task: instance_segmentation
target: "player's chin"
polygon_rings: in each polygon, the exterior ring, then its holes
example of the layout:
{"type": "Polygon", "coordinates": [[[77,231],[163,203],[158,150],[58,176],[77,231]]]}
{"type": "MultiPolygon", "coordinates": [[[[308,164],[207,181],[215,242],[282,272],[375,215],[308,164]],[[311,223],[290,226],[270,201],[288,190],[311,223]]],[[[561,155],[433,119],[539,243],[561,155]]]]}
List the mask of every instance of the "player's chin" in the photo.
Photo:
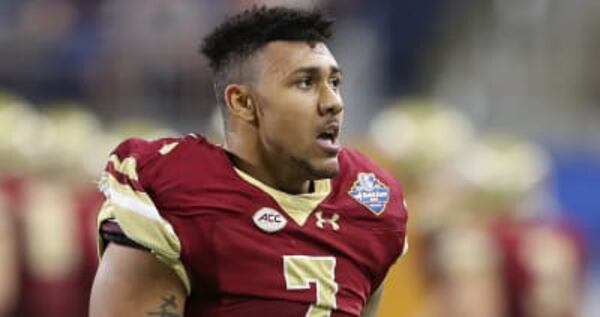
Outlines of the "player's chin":
{"type": "Polygon", "coordinates": [[[333,157],[323,158],[313,161],[312,168],[312,172],[313,176],[317,179],[332,178],[338,174],[340,170],[339,164],[337,156],[333,157]]]}

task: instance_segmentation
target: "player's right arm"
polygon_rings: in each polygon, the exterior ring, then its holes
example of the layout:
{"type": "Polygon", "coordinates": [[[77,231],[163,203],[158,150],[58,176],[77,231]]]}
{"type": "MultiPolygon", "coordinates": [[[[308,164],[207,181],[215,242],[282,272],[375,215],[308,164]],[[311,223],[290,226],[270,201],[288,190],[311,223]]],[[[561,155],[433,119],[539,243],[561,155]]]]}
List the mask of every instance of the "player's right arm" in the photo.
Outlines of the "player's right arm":
{"type": "Polygon", "coordinates": [[[149,192],[162,193],[161,185],[170,184],[161,162],[168,151],[161,151],[165,146],[173,149],[175,143],[164,140],[149,142],[137,139],[130,139],[120,144],[111,154],[99,186],[106,198],[98,216],[98,243],[101,259],[92,290],[90,305],[90,317],[117,316],[157,316],[170,317],[183,316],[185,298],[190,292],[190,282],[181,258],[181,242],[172,224],[162,213],[149,192]]]}
{"type": "Polygon", "coordinates": [[[161,316],[178,317],[183,316],[186,294],[185,288],[178,277],[171,269],[155,258],[150,252],[114,243],[110,243],[105,250],[100,263],[92,289],[90,303],[89,317],[128,316],[161,316]]]}

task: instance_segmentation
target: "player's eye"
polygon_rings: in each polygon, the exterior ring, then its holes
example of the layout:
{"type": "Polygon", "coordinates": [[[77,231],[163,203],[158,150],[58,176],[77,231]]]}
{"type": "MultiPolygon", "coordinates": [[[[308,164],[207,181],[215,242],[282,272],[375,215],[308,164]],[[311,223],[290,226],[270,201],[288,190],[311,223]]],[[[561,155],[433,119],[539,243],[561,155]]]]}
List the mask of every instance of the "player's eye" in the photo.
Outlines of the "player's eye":
{"type": "Polygon", "coordinates": [[[303,78],[299,80],[296,82],[296,86],[301,89],[307,89],[311,88],[314,84],[314,80],[311,78],[310,78],[306,77],[308,78],[303,78]]]}
{"type": "Polygon", "coordinates": [[[339,89],[342,83],[341,78],[337,77],[334,77],[330,79],[329,82],[332,88],[336,89],[335,90],[339,89]]]}

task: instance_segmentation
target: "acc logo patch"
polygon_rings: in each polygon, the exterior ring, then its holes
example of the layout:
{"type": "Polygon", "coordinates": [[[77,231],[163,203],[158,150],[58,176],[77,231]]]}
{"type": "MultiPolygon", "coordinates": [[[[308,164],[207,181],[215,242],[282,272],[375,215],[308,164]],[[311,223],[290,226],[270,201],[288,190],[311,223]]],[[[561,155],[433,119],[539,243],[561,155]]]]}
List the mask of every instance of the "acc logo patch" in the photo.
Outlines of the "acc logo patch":
{"type": "Polygon", "coordinates": [[[285,217],[280,213],[276,210],[268,207],[263,207],[256,212],[253,217],[253,220],[256,226],[262,230],[268,233],[273,233],[281,230],[287,225],[287,221],[285,217]]]}
{"type": "Polygon", "coordinates": [[[349,192],[349,195],[376,215],[379,215],[383,213],[390,198],[390,191],[388,187],[376,177],[374,173],[358,173],[357,178],[349,192]]]}

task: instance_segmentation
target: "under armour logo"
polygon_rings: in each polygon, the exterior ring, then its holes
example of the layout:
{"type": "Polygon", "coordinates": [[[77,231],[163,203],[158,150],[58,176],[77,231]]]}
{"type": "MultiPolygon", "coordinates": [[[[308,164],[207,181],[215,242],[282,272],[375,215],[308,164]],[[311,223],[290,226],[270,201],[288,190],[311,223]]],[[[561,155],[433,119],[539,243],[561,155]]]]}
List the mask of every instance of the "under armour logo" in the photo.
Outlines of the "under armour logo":
{"type": "Polygon", "coordinates": [[[339,224],[337,222],[340,218],[338,214],[334,213],[332,217],[328,219],[323,217],[323,212],[319,211],[315,213],[317,220],[316,224],[318,228],[323,229],[324,229],[324,225],[327,224],[331,225],[332,229],[335,231],[339,230],[340,228],[339,224]]]}

